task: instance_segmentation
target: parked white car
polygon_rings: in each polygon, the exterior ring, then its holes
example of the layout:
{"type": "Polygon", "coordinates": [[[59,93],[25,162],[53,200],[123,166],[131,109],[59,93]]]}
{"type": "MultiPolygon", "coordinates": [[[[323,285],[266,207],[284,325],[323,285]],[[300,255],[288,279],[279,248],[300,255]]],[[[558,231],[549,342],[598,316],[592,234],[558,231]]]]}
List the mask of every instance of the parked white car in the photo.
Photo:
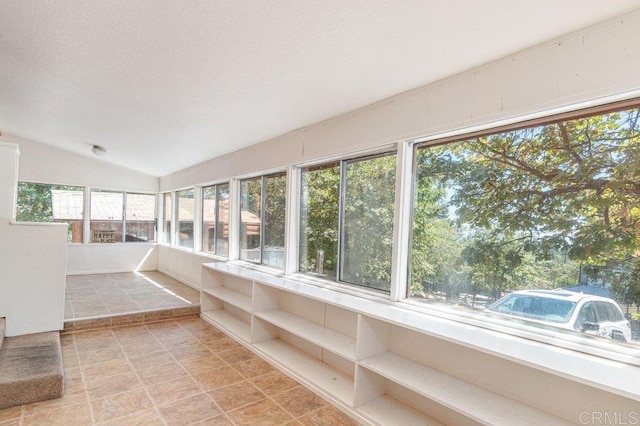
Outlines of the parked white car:
{"type": "Polygon", "coordinates": [[[582,332],[623,341],[631,341],[631,331],[630,324],[625,318],[620,308],[614,300],[608,298],[585,294],[559,290],[521,290],[510,293],[488,307],[487,311],[534,322],[582,332]]]}

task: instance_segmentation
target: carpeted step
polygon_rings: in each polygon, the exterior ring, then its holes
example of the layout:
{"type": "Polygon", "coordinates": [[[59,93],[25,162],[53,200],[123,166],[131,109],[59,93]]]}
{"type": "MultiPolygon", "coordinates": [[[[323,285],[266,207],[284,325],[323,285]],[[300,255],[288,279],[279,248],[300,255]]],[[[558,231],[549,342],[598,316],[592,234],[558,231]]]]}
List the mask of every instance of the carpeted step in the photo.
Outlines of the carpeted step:
{"type": "Polygon", "coordinates": [[[62,397],[64,388],[64,377],[59,332],[46,332],[5,338],[0,354],[0,409],[40,401],[62,397]]]}

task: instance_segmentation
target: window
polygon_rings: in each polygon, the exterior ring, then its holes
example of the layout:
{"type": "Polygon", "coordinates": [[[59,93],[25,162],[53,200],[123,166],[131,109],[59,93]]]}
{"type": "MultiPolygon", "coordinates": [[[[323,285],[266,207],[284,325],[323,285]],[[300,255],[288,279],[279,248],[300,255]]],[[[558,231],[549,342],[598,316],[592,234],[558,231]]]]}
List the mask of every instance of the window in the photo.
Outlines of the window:
{"type": "Polygon", "coordinates": [[[244,180],[240,181],[240,208],[241,212],[240,225],[240,259],[284,269],[284,248],[286,201],[286,173],[278,173],[244,180]]]}
{"type": "MultiPolygon", "coordinates": [[[[433,145],[416,146],[410,274],[407,296],[416,300],[447,303],[480,310],[507,293],[523,289],[598,288],[622,305],[640,303],[640,259],[640,198],[637,189],[640,185],[640,133],[638,108],[581,116],[433,145]]],[[[594,314],[599,316],[601,307],[589,305],[581,315],[590,321],[594,314]]]]}
{"type": "Polygon", "coordinates": [[[151,242],[155,241],[155,208],[156,198],[155,194],[126,193],[126,206],[125,215],[126,219],[125,226],[126,231],[125,242],[151,242]]]}
{"type": "Polygon", "coordinates": [[[302,169],[301,177],[300,246],[299,268],[301,272],[384,291],[390,290],[395,190],[395,177],[396,157],[392,154],[384,154],[302,169]]]}
{"type": "Polygon", "coordinates": [[[119,192],[99,190],[91,190],[90,243],[138,242],[155,242],[155,212],[156,196],[152,194],[119,192]]]}
{"type": "Polygon", "coordinates": [[[171,222],[172,218],[171,201],[171,193],[162,193],[162,202],[163,222],[162,226],[163,238],[163,242],[167,244],[171,244],[171,222]]]}
{"type": "Polygon", "coordinates": [[[176,241],[178,246],[193,249],[193,242],[194,232],[193,228],[194,222],[194,188],[178,191],[176,191],[176,206],[177,228],[177,236],[176,241]]]}
{"type": "Polygon", "coordinates": [[[91,231],[90,242],[95,243],[111,243],[123,241],[124,211],[124,193],[98,190],[91,190],[91,200],[90,229],[91,231]]]}
{"type": "Polygon", "coordinates": [[[203,220],[202,231],[202,250],[206,252],[212,253],[227,257],[228,256],[229,212],[229,184],[219,184],[202,188],[203,210],[202,216],[203,220]]]}
{"type": "Polygon", "coordinates": [[[19,182],[18,188],[16,220],[27,222],[46,222],[69,223],[67,241],[75,243],[81,243],[83,234],[84,191],[82,187],[19,182]]]}
{"type": "Polygon", "coordinates": [[[300,244],[299,257],[299,268],[300,272],[333,279],[337,279],[339,220],[340,163],[333,163],[322,166],[302,169],[301,178],[300,244]]]}

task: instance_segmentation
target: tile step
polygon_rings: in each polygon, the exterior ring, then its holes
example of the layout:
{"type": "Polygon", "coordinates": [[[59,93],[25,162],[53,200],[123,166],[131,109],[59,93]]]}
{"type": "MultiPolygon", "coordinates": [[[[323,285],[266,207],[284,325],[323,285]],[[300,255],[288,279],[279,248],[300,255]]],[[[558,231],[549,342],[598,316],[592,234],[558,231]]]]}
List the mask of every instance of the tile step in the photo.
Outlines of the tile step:
{"type": "Polygon", "coordinates": [[[160,321],[175,318],[182,318],[192,316],[199,316],[200,312],[200,305],[191,305],[193,306],[171,308],[147,311],[141,311],[123,314],[117,314],[106,316],[100,316],[65,320],[64,325],[63,333],[80,331],[137,324],[160,321]]]}

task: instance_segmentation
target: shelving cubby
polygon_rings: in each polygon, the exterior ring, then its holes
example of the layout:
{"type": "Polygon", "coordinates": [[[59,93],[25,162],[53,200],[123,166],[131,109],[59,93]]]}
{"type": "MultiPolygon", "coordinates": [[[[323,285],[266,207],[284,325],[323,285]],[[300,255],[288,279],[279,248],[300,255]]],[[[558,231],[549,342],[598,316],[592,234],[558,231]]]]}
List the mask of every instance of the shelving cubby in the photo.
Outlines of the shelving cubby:
{"type": "Polygon", "coordinates": [[[218,271],[205,264],[202,269],[201,290],[201,315],[207,320],[214,323],[226,331],[244,341],[249,341],[251,332],[252,290],[252,282],[244,278],[218,271]]]}
{"type": "Polygon", "coordinates": [[[256,283],[254,289],[254,308],[251,340],[255,347],[298,378],[349,405],[353,402],[353,380],[355,364],[355,340],[357,321],[356,313],[316,300],[263,284],[256,283]]]}
{"type": "Polygon", "coordinates": [[[420,411],[449,424],[526,424],[534,418],[548,425],[567,423],[561,419],[459,377],[452,373],[465,359],[457,359],[453,350],[449,359],[443,356],[443,342],[436,348],[431,337],[413,330],[361,315],[359,326],[358,345],[359,364],[356,376],[355,407],[364,413],[370,412],[389,411],[390,406],[394,407],[392,411],[409,416],[415,415],[414,410],[420,411]],[[385,410],[380,409],[379,404],[384,404],[385,410]]]}

